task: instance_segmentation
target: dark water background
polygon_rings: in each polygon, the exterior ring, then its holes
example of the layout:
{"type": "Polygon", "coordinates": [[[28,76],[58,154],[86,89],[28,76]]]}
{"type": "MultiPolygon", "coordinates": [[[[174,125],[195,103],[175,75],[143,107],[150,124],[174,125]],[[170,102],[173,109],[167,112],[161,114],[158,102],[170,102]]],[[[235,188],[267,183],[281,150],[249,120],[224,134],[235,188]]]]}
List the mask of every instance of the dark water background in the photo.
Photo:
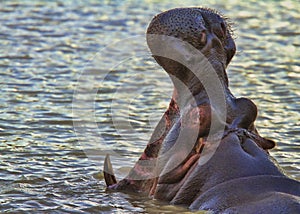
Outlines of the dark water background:
{"type": "Polygon", "coordinates": [[[167,205],[138,196],[107,192],[100,170],[103,163],[103,156],[107,150],[114,150],[113,163],[119,176],[124,176],[142,151],[153,128],[168,104],[172,86],[167,76],[154,62],[141,44],[148,24],[154,15],[164,10],[182,6],[204,6],[218,9],[233,20],[238,52],[229,68],[230,87],[236,96],[245,96],[252,99],[258,105],[259,115],[256,124],[261,134],[277,141],[277,146],[271,153],[285,170],[295,179],[300,180],[300,141],[299,137],[300,129],[300,60],[300,1],[208,1],[157,1],[153,0],[127,1],[13,1],[0,1],[0,93],[0,213],[82,213],[86,212],[111,213],[156,213],[160,212],[171,213],[185,210],[181,208],[167,205]],[[83,77],[89,92],[96,90],[93,97],[80,93],[87,101],[79,106],[73,99],[79,87],[77,81],[82,73],[89,74],[83,77]],[[82,110],[79,114],[73,114],[71,109],[74,105],[82,110]],[[77,136],[74,130],[73,122],[78,125],[77,136]],[[89,109],[91,101],[95,110],[89,109]],[[114,127],[114,121],[118,121],[118,127],[114,127]],[[128,120],[132,127],[128,128],[128,120]],[[85,124],[82,130],[80,124],[85,124]]]}

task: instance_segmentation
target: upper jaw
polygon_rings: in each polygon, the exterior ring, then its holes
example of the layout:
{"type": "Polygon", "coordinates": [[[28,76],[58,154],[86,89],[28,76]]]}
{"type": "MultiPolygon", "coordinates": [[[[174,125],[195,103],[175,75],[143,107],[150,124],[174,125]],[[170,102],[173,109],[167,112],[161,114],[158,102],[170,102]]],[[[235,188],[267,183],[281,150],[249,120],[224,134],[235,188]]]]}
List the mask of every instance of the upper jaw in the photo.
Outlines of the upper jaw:
{"type": "MultiPolygon", "coordinates": [[[[208,16],[210,15],[205,14],[206,18],[204,18],[203,11],[199,16],[199,20],[202,24],[199,25],[196,34],[190,36],[188,32],[172,33],[177,30],[172,25],[167,27],[164,25],[162,30],[157,28],[167,22],[165,19],[161,20],[160,16],[156,17],[149,26],[147,33],[147,39],[148,45],[155,59],[164,69],[168,74],[178,79],[185,85],[191,89],[192,93],[195,93],[190,85],[199,85],[200,80],[195,77],[195,72],[201,72],[201,64],[203,60],[200,58],[206,58],[212,66],[220,78],[220,81],[224,83],[224,86],[228,86],[228,79],[225,70],[235,52],[235,45],[228,30],[223,21],[213,24],[208,23],[208,16]],[[180,60],[177,60],[175,55],[179,56],[180,60]],[[198,67],[198,70],[193,68],[198,67]]],[[[204,10],[206,14],[208,12],[204,10]]]]}

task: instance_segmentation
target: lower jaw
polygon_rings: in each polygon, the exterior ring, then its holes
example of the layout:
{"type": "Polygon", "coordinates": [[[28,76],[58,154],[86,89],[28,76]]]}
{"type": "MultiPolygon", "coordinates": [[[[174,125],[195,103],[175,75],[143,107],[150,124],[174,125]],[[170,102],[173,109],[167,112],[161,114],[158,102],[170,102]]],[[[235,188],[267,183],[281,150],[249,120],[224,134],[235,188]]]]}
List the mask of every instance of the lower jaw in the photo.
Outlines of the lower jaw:
{"type": "Polygon", "coordinates": [[[193,149],[184,161],[174,169],[171,171],[165,174],[160,176],[153,181],[153,183],[152,187],[150,191],[150,195],[154,195],[157,185],[161,184],[166,185],[170,184],[170,185],[178,183],[182,180],[195,163],[199,160],[200,156],[205,144],[203,138],[199,138],[193,149]]]}

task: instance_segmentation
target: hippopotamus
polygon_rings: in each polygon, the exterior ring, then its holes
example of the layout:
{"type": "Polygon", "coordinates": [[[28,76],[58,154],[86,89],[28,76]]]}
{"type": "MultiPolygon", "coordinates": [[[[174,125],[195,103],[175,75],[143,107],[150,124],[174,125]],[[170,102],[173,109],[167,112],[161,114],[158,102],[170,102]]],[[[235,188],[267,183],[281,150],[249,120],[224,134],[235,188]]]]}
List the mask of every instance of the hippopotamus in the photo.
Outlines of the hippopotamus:
{"type": "Polygon", "coordinates": [[[257,116],[257,107],[249,98],[236,98],[230,91],[226,69],[236,52],[236,48],[229,22],[220,13],[209,8],[193,8],[177,8],[166,11],[155,16],[149,25],[147,31],[147,42],[152,55],[156,61],[169,75],[174,85],[174,90],[169,106],[156,127],[144,151],[137,162],[125,178],[117,182],[108,155],[105,160],[104,167],[104,176],[108,189],[143,194],[178,205],[186,206],[193,210],[207,210],[218,213],[300,213],[300,182],[289,178],[270,155],[268,151],[275,146],[274,141],[259,135],[254,123],[257,116]]]}

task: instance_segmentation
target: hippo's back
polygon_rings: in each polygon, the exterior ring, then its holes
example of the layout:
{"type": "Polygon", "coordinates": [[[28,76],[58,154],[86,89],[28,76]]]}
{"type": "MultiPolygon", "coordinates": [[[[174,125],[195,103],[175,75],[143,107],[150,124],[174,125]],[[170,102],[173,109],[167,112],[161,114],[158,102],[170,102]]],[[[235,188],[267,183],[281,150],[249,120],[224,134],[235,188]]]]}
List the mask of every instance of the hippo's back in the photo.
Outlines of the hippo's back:
{"type": "Polygon", "coordinates": [[[271,192],[267,194],[266,194],[264,199],[257,201],[250,202],[250,203],[226,209],[223,213],[227,213],[230,214],[234,213],[255,214],[289,214],[299,214],[300,212],[300,197],[295,196],[288,194],[280,192],[271,192]]]}
{"type": "Polygon", "coordinates": [[[276,214],[283,213],[296,214],[300,213],[300,183],[296,181],[283,176],[278,176],[262,175],[260,176],[246,177],[232,180],[218,185],[210,189],[202,194],[191,204],[190,208],[193,210],[210,210],[216,213],[227,213],[264,214],[276,214]]]}

